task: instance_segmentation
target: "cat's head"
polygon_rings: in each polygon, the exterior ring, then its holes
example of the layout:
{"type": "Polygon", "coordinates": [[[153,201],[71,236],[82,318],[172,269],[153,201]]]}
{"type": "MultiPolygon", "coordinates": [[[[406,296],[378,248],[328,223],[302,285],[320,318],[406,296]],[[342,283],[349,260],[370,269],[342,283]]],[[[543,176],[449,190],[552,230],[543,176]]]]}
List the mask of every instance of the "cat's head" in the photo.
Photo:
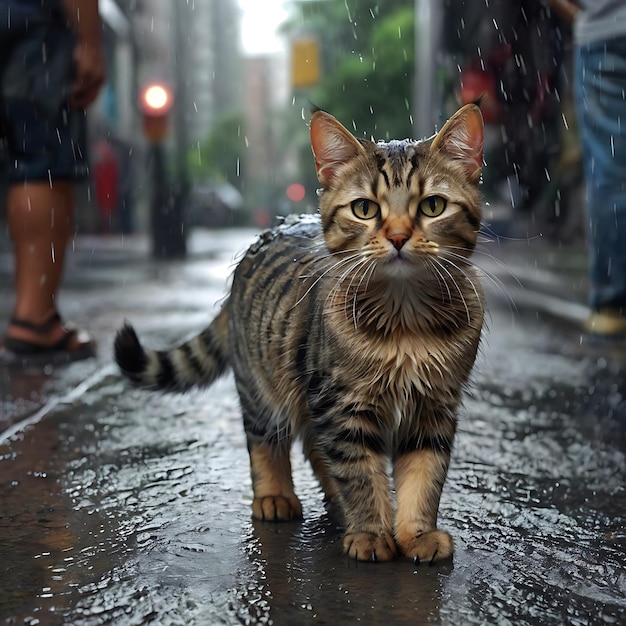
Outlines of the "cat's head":
{"type": "Polygon", "coordinates": [[[318,179],[321,184],[320,210],[326,243],[331,252],[363,250],[391,275],[403,275],[420,265],[426,256],[439,254],[447,250],[450,255],[469,256],[475,246],[481,221],[480,193],[478,189],[483,158],[483,120],[478,106],[471,104],[460,109],[434,137],[421,141],[404,140],[376,143],[356,138],[330,114],[319,110],[313,113],[310,126],[311,141],[318,179]]]}

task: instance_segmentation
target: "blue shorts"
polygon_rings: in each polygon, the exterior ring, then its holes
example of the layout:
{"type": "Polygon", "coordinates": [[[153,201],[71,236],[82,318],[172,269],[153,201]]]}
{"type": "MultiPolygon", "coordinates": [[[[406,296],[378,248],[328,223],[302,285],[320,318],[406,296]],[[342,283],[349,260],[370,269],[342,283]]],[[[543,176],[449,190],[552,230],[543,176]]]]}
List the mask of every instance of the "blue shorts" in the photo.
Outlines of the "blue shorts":
{"type": "Polygon", "coordinates": [[[73,80],[74,35],[60,19],[48,19],[22,28],[13,24],[10,30],[0,27],[0,131],[6,146],[8,170],[6,174],[10,183],[85,179],[89,173],[86,150],[86,118],[84,109],[73,109],[67,104],[73,80]]]}

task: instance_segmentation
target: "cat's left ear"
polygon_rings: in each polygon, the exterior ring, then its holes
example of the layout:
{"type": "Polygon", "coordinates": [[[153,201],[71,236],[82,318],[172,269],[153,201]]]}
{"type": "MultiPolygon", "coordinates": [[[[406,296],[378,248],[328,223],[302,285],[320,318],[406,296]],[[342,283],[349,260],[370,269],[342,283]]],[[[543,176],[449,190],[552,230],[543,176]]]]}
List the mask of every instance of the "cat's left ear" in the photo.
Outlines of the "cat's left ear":
{"type": "Polygon", "coordinates": [[[310,124],[311,145],[315,161],[315,165],[318,179],[322,185],[326,186],[331,182],[340,166],[365,151],[358,140],[333,116],[321,110],[317,110],[313,113],[310,124]]]}
{"type": "Polygon", "coordinates": [[[482,115],[479,108],[476,104],[468,104],[457,111],[447,122],[441,130],[435,137],[431,145],[430,152],[443,150],[454,159],[460,161],[470,181],[477,183],[480,178],[483,160],[484,125],[482,115]]]}

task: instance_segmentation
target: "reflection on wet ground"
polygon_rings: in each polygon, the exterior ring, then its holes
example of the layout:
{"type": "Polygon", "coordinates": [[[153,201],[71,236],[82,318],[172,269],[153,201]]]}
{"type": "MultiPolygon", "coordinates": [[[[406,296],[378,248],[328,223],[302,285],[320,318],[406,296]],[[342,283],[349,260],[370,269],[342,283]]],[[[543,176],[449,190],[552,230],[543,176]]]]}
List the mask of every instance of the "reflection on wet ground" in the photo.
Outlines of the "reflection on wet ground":
{"type": "MultiPolygon", "coordinates": [[[[578,624],[625,623],[626,615],[625,381],[626,361],[591,355],[581,359],[571,330],[494,308],[479,363],[474,394],[466,403],[440,511],[440,525],[454,535],[457,547],[454,562],[433,568],[403,561],[372,565],[352,562],[341,556],[341,531],[323,508],[321,493],[299,451],[294,454],[295,483],[307,516],[302,523],[277,525],[252,522],[249,515],[251,494],[245,443],[232,379],[223,379],[209,391],[177,395],[155,395],[127,389],[103,354],[101,362],[73,365],[62,373],[39,376],[2,372],[2,420],[17,421],[39,411],[38,417],[0,442],[0,620],[13,624],[278,624],[578,624]]],[[[201,324],[193,307],[180,333],[172,324],[160,339],[163,344],[201,324]]]]}

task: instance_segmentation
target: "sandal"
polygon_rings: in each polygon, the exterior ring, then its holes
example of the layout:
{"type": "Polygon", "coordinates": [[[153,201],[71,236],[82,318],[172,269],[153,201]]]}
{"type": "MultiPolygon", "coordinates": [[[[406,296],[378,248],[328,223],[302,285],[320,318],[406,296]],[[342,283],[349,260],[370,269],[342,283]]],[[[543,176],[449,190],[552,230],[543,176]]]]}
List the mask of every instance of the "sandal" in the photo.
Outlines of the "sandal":
{"type": "Polygon", "coordinates": [[[0,365],[16,365],[24,367],[34,366],[59,365],[95,356],[95,343],[85,331],[70,324],[64,325],[58,312],[54,312],[48,320],[41,324],[35,324],[30,321],[12,318],[9,323],[22,328],[41,336],[45,335],[57,324],[62,325],[65,332],[63,337],[52,345],[43,345],[24,340],[11,337],[5,337],[4,346],[0,347],[0,365]]]}

